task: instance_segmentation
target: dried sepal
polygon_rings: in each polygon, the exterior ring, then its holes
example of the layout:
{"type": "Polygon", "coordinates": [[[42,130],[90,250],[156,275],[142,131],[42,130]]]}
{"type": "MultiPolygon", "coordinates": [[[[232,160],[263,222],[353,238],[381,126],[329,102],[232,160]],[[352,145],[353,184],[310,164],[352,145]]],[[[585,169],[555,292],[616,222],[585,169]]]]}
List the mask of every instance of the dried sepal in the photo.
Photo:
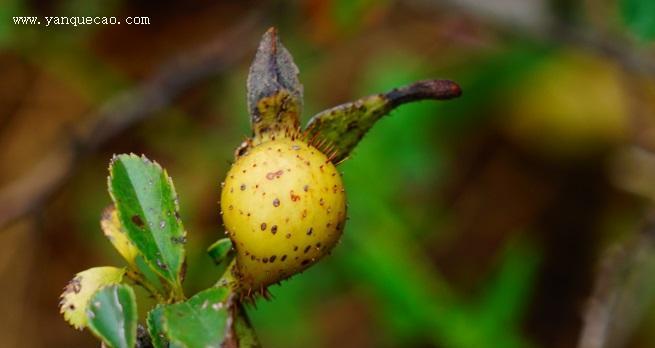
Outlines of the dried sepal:
{"type": "Polygon", "coordinates": [[[299,126],[299,117],[302,108],[303,88],[298,78],[299,71],[287,49],[282,44],[279,39],[275,28],[270,28],[263,36],[258,48],[255,58],[250,67],[247,85],[247,100],[252,129],[255,137],[255,142],[261,141],[262,137],[281,131],[297,130],[299,126]]]}
{"type": "Polygon", "coordinates": [[[60,297],[60,312],[68,323],[77,329],[83,329],[87,324],[87,318],[86,311],[89,300],[94,293],[101,288],[107,285],[119,283],[121,282],[126,272],[125,268],[107,267],[96,267],[88,269],[77,274],[66,286],[60,297]]]}

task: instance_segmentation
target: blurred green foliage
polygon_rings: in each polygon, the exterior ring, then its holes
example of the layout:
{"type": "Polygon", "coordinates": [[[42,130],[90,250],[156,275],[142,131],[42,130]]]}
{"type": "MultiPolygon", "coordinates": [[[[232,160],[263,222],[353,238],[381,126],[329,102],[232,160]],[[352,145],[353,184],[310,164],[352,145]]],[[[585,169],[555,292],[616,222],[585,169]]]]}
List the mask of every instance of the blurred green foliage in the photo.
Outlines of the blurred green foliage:
{"type": "Polygon", "coordinates": [[[620,0],[621,9],[621,13],[624,21],[628,28],[634,32],[634,34],[642,39],[647,40],[655,39],[655,2],[648,0],[620,0]]]}

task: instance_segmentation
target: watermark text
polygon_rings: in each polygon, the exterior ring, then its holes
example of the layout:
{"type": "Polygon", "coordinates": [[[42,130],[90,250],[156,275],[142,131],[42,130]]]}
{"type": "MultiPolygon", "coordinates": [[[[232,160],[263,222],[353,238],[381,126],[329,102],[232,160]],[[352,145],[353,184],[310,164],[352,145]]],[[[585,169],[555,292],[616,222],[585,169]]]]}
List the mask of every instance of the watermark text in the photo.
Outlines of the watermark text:
{"type": "Polygon", "coordinates": [[[75,27],[85,25],[119,25],[123,23],[130,25],[150,25],[150,17],[144,16],[124,17],[122,20],[117,17],[95,16],[45,16],[41,17],[37,16],[16,16],[12,18],[15,25],[38,25],[47,27],[54,26],[73,26],[75,27]]]}

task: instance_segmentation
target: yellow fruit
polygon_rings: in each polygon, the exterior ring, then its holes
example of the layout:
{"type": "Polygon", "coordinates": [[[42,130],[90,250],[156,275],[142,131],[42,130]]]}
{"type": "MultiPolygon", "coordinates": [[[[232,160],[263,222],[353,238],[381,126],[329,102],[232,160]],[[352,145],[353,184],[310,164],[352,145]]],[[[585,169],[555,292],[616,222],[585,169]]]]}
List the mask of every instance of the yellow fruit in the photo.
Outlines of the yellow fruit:
{"type": "Polygon", "coordinates": [[[346,200],[341,176],[327,156],[302,140],[288,137],[280,137],[260,143],[238,158],[228,173],[222,189],[221,208],[226,232],[232,241],[237,253],[234,274],[239,280],[242,292],[260,291],[272,284],[289,277],[305,269],[327,254],[338,241],[343,229],[346,216],[346,200]]]}
{"type": "Polygon", "coordinates": [[[502,120],[510,136],[529,149],[542,154],[563,158],[573,158],[589,155],[624,141],[629,125],[628,106],[622,72],[617,66],[608,60],[586,55],[582,53],[565,51],[549,58],[519,82],[520,86],[512,89],[505,102],[507,117],[502,120]]]}

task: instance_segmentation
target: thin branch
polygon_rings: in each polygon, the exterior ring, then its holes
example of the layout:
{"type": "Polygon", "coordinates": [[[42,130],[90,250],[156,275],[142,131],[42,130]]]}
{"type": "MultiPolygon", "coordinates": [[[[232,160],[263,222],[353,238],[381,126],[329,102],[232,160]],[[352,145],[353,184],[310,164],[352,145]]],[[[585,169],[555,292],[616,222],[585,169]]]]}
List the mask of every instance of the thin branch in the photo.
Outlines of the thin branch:
{"type": "Polygon", "coordinates": [[[224,35],[219,36],[195,50],[183,54],[165,63],[149,78],[132,89],[127,90],[108,101],[84,119],[88,121],[80,126],[71,138],[50,150],[40,162],[36,163],[30,171],[11,183],[0,189],[0,228],[17,219],[39,209],[56,192],[67,182],[79,160],[131,126],[153,115],[171,104],[174,98],[200,82],[227,70],[241,60],[249,51],[249,44],[262,26],[263,11],[259,9],[247,17],[224,35]]]}
{"type": "Polygon", "coordinates": [[[603,261],[595,282],[593,294],[588,302],[584,317],[584,324],[578,344],[578,348],[612,348],[624,346],[627,340],[648,309],[654,298],[655,282],[653,276],[655,269],[655,222],[650,220],[639,235],[624,243],[607,255],[603,261]]]}

